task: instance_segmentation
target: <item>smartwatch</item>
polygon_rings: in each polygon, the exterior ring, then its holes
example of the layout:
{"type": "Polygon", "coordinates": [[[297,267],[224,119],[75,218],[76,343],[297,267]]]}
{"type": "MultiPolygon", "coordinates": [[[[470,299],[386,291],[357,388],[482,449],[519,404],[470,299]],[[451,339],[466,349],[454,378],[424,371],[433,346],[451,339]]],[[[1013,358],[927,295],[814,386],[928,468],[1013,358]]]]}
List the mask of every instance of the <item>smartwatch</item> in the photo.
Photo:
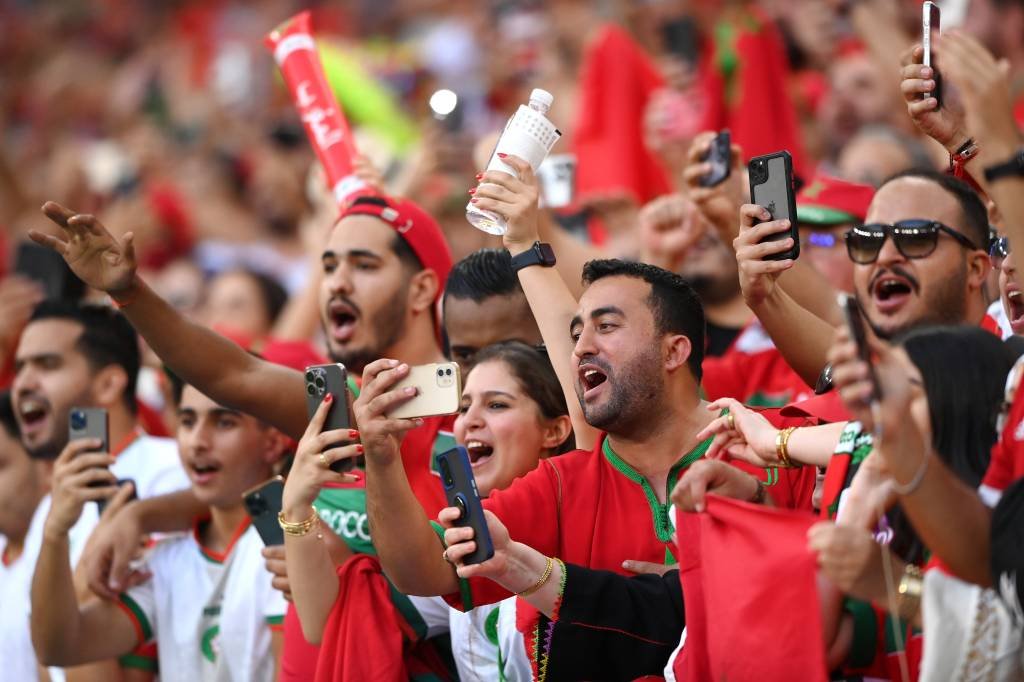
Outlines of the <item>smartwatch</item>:
{"type": "Polygon", "coordinates": [[[1024,177],[1024,146],[1016,154],[1005,162],[984,168],[984,174],[985,178],[988,182],[992,182],[998,179],[1011,176],[1024,177]]]}
{"type": "Polygon", "coordinates": [[[555,265],[556,261],[554,252],[550,244],[538,241],[536,241],[529,250],[511,258],[511,264],[513,272],[517,273],[521,270],[527,267],[538,265],[545,267],[551,267],[555,265]]]}

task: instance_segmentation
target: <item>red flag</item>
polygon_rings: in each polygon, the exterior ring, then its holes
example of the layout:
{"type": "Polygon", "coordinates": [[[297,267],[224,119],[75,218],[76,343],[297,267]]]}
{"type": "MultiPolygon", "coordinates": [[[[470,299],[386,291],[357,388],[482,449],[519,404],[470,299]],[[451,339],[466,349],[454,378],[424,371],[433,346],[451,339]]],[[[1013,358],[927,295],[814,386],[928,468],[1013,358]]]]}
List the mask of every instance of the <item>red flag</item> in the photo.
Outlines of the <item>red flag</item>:
{"type": "Polygon", "coordinates": [[[808,178],[812,170],[806,165],[797,114],[790,91],[790,73],[783,41],[776,26],[753,10],[740,22],[722,22],[716,26],[713,39],[703,53],[701,63],[702,82],[707,92],[708,105],[702,130],[730,129],[733,141],[741,146],[746,159],[784,149],[788,150],[793,158],[795,174],[808,178]]]}
{"type": "Polygon", "coordinates": [[[816,519],[812,514],[776,509],[709,495],[706,513],[678,513],[677,532],[680,558],[679,567],[685,601],[687,623],[685,645],[673,668],[678,679],[690,681],[723,680],[734,682],[799,679],[810,682],[827,681],[823,634],[816,580],[816,560],[807,548],[806,532],[816,519]]]}
{"type": "Polygon", "coordinates": [[[578,198],[584,202],[589,197],[625,194],[641,204],[672,190],[666,171],[645,147],[643,126],[644,112],[651,94],[663,86],[663,80],[651,60],[622,28],[610,24],[603,27],[586,52],[581,71],[581,84],[577,119],[572,144],[578,160],[576,180],[578,198]]]}

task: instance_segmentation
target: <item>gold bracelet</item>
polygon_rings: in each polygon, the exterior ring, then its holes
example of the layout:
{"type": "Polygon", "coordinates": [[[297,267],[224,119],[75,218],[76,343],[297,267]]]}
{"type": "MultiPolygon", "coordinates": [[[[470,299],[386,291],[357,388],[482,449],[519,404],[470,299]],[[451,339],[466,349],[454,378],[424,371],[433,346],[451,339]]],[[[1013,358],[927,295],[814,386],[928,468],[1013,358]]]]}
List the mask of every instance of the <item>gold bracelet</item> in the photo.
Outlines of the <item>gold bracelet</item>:
{"type": "Polygon", "coordinates": [[[912,620],[919,610],[923,586],[923,575],[921,569],[913,564],[907,564],[898,584],[896,602],[898,611],[897,616],[902,619],[908,621],[912,620]]]}
{"type": "Polygon", "coordinates": [[[526,597],[534,593],[543,587],[549,579],[553,571],[554,563],[554,559],[548,556],[545,569],[540,578],[535,584],[523,591],[515,593],[518,597],[526,597]]]}
{"type": "Polygon", "coordinates": [[[288,522],[284,516],[284,511],[279,512],[278,517],[278,521],[279,525],[285,534],[298,537],[306,535],[316,526],[319,520],[319,516],[315,509],[311,505],[311,516],[305,520],[298,522],[288,522]]]}
{"type": "Polygon", "coordinates": [[[789,427],[778,431],[776,439],[776,454],[779,462],[779,466],[785,468],[789,468],[793,467],[788,451],[788,442],[792,434],[798,427],[789,427]]]}

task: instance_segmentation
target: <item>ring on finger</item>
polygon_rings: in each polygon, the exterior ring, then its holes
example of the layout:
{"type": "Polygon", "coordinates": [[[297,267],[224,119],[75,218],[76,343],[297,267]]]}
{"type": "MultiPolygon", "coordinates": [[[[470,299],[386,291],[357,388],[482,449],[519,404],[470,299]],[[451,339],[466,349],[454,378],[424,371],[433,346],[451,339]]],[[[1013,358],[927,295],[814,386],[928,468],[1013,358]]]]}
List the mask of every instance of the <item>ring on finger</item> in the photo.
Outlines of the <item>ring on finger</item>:
{"type": "Polygon", "coordinates": [[[733,413],[729,412],[726,416],[727,422],[727,426],[729,430],[735,430],[735,417],[733,413]]]}
{"type": "Polygon", "coordinates": [[[318,458],[321,466],[326,469],[330,467],[330,462],[324,453],[319,453],[318,458]]]}
{"type": "Polygon", "coordinates": [[[443,553],[443,557],[446,562],[450,564],[452,564],[453,563],[451,559],[449,558],[448,553],[448,549],[446,548],[443,553]]]}

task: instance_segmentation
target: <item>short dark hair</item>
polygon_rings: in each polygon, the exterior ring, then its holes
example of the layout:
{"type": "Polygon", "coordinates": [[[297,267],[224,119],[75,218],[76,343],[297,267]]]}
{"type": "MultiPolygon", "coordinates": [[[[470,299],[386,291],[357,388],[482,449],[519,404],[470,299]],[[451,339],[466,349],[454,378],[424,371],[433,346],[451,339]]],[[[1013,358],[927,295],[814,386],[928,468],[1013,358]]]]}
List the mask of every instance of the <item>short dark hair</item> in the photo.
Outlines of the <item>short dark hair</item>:
{"type": "Polygon", "coordinates": [[[76,344],[76,348],[87,360],[95,372],[111,365],[119,365],[125,372],[128,378],[122,398],[126,406],[134,414],[137,409],[135,398],[136,386],[141,364],[141,354],[136,332],[124,315],[109,306],[60,300],[47,300],[36,307],[28,323],[50,319],[66,319],[80,324],[84,329],[76,344]]]}
{"type": "Polygon", "coordinates": [[[584,265],[582,280],[584,284],[589,285],[600,279],[613,276],[624,276],[643,280],[651,286],[651,293],[648,300],[659,334],[681,334],[690,339],[691,351],[687,362],[695,379],[699,383],[702,378],[702,365],[705,341],[705,318],[702,303],[691,285],[682,277],[665,269],[648,264],[617,259],[591,260],[584,265]]]}
{"type": "Polygon", "coordinates": [[[965,182],[953,176],[932,170],[908,169],[897,173],[885,180],[882,187],[896,180],[907,178],[918,178],[932,182],[944,190],[956,200],[960,208],[965,224],[964,234],[972,241],[977,248],[987,250],[989,239],[989,227],[988,212],[984,203],[974,189],[965,182]]]}
{"type": "Polygon", "coordinates": [[[20,431],[13,406],[11,392],[8,390],[0,392],[0,425],[12,440],[20,440],[20,431]]]}
{"type": "MultiPolygon", "coordinates": [[[[543,419],[552,419],[569,414],[566,400],[557,376],[547,356],[534,347],[517,340],[510,340],[496,343],[486,347],[476,354],[474,368],[488,361],[501,361],[507,365],[528,396],[536,403],[543,419]]],[[[572,450],[576,446],[572,432],[556,449],[559,454],[572,450]]]]}
{"type": "Polygon", "coordinates": [[[469,299],[477,303],[494,296],[504,296],[523,293],[521,286],[511,264],[511,256],[506,249],[483,248],[475,251],[453,265],[449,273],[445,286],[445,298],[469,299]]]}
{"type": "Polygon", "coordinates": [[[396,233],[392,241],[391,248],[393,252],[409,273],[416,273],[426,268],[425,267],[410,245],[401,235],[396,233]]]}
{"type": "Polygon", "coordinates": [[[247,269],[240,271],[249,276],[256,283],[261,295],[268,320],[272,324],[277,320],[288,301],[288,293],[278,280],[267,274],[259,271],[247,269]]]}

